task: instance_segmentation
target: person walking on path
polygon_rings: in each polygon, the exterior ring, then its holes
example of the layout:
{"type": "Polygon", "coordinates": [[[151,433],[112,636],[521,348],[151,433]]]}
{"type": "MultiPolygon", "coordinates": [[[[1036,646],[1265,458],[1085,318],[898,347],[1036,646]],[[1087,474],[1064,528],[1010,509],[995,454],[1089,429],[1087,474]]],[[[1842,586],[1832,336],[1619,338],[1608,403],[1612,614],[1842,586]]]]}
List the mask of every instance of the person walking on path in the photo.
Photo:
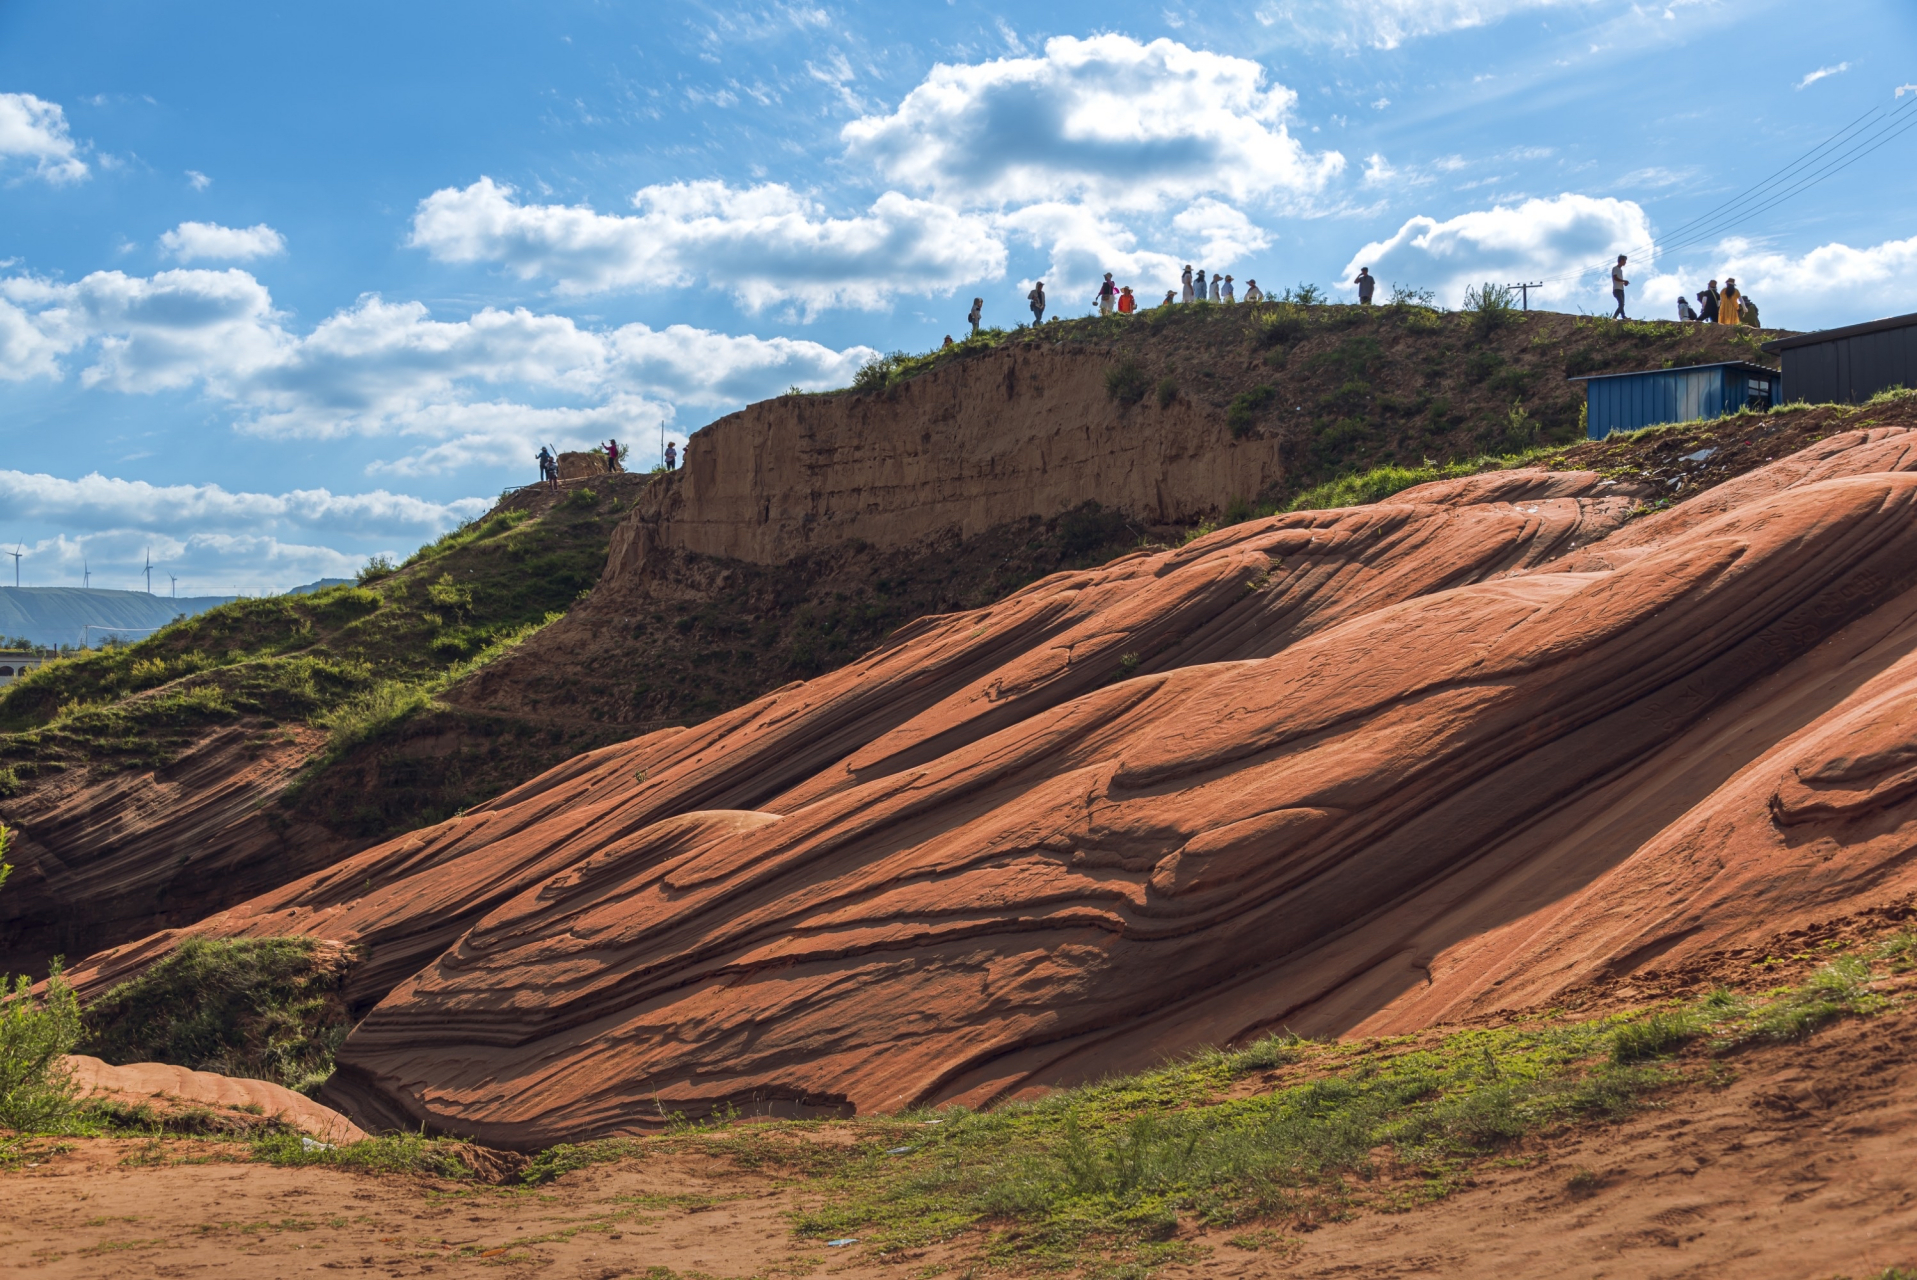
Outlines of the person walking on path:
{"type": "Polygon", "coordinates": [[[1718,323],[1736,326],[1742,324],[1741,295],[1734,278],[1727,277],[1719,299],[1718,312],[1718,323]]]}
{"type": "Polygon", "coordinates": [[[1264,300],[1264,295],[1254,279],[1248,279],[1244,299],[1247,304],[1257,303],[1264,300]]]}
{"type": "Polygon", "coordinates": [[[975,297],[967,317],[971,331],[971,336],[979,336],[982,313],[982,298],[975,297]]]}
{"type": "Polygon", "coordinates": [[[540,482],[550,487],[557,487],[556,461],[548,446],[542,446],[537,456],[540,475],[540,482]]]}
{"type": "Polygon", "coordinates": [[[668,473],[676,470],[676,447],[674,443],[668,441],[664,454],[664,468],[668,473]]]}
{"type": "Polygon", "coordinates": [[[1111,273],[1105,273],[1097,295],[1097,308],[1101,316],[1110,316],[1113,312],[1116,295],[1116,290],[1111,273]]]}
{"type": "Polygon", "coordinates": [[[1611,272],[1612,290],[1616,304],[1613,320],[1626,320],[1626,288],[1630,283],[1624,276],[1624,267],[1628,260],[1627,255],[1620,254],[1611,272]]]}
{"type": "Polygon", "coordinates": [[[1717,324],[1720,295],[1717,280],[1712,279],[1706,290],[1697,294],[1700,322],[1717,324]]]}
{"type": "Polygon", "coordinates": [[[1130,286],[1121,288],[1117,302],[1117,311],[1122,315],[1129,315],[1135,313],[1137,306],[1136,299],[1130,286]]]}
{"type": "Polygon", "coordinates": [[[1359,274],[1353,282],[1357,287],[1360,306],[1368,306],[1372,304],[1375,290],[1375,278],[1371,276],[1367,267],[1361,267],[1359,274]]]}
{"type": "Polygon", "coordinates": [[[1038,281],[1033,290],[1028,293],[1028,301],[1033,317],[1033,322],[1035,326],[1042,323],[1046,304],[1043,281],[1038,281]]]}
{"type": "Polygon", "coordinates": [[[1194,301],[1193,275],[1193,267],[1189,264],[1185,264],[1182,275],[1182,302],[1187,303],[1194,301]]]}

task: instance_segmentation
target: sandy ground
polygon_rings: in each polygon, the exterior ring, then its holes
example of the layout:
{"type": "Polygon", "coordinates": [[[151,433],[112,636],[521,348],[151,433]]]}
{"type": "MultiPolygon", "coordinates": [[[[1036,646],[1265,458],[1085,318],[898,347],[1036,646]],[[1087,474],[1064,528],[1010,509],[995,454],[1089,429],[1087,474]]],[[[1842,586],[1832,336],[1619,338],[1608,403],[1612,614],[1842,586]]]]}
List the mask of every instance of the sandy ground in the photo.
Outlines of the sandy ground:
{"type": "MultiPolygon", "coordinates": [[[[1400,1214],[1367,1214],[1305,1233],[1244,1228],[1191,1236],[1203,1258],[1159,1273],[1168,1280],[1276,1277],[1499,1276],[1498,1280],[1734,1276],[1742,1280],[1873,1277],[1889,1265],[1917,1266],[1917,1012],[1908,1011],[1831,1028],[1808,1043],[1741,1054],[1723,1086],[1692,1089],[1623,1123],[1579,1131],[1482,1169],[1471,1186],[1439,1203],[1400,1214]]],[[[513,1190],[245,1163],[243,1147],[184,1141],[85,1141],[0,1176],[0,1274],[39,1277],[250,1277],[318,1274],[586,1277],[919,1277],[963,1271],[966,1242],[882,1261],[860,1244],[837,1249],[791,1237],[786,1216],[806,1190],[742,1174],[719,1161],[669,1154],[577,1171],[540,1190],[513,1190]]]]}

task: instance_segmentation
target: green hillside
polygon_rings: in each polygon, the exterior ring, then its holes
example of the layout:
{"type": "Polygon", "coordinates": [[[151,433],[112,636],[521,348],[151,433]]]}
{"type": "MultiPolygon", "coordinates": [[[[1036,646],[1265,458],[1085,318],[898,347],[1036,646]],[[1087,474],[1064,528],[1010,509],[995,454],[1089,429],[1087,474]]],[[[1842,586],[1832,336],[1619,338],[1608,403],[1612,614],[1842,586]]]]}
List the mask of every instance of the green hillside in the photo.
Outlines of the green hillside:
{"type": "Polygon", "coordinates": [[[161,628],[181,617],[190,617],[229,602],[234,597],[199,597],[175,598],[132,591],[62,587],[0,587],[0,634],[48,647],[81,646],[85,633],[93,644],[99,644],[108,633],[103,628],[117,629],[123,638],[140,639],[146,631],[161,628]]]}

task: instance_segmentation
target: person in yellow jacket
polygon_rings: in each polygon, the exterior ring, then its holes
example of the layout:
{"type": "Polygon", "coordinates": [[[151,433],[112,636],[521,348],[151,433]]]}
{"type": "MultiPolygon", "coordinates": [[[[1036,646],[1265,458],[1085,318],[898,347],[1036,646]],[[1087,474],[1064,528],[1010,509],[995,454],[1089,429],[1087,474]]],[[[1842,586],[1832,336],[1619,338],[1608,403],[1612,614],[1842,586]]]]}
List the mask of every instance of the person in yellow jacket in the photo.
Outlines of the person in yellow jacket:
{"type": "Polygon", "coordinates": [[[1740,301],[1741,297],[1734,278],[1727,278],[1719,298],[1718,315],[1718,323],[1722,324],[1737,325],[1741,323],[1740,301]]]}

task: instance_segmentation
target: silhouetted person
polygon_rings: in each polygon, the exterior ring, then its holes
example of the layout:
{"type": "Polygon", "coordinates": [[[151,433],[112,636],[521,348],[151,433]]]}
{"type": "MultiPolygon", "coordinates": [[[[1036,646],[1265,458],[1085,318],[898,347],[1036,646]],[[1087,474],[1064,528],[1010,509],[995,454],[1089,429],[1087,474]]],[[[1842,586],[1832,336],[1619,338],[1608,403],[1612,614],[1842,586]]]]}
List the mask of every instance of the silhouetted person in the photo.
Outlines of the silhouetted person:
{"type": "Polygon", "coordinates": [[[557,481],[556,461],[548,447],[542,445],[537,457],[540,474],[540,481],[550,487],[556,487],[557,481]]]}
{"type": "Polygon", "coordinates": [[[1361,267],[1360,273],[1354,280],[1358,290],[1358,297],[1360,305],[1368,306],[1372,304],[1375,290],[1375,278],[1370,275],[1367,267],[1361,267]]]}
{"type": "Polygon", "coordinates": [[[1046,301],[1043,281],[1037,281],[1033,290],[1028,293],[1028,303],[1032,312],[1034,325],[1042,323],[1044,312],[1046,308],[1046,301]]]}
{"type": "Polygon", "coordinates": [[[1699,304],[1699,320],[1705,323],[1717,323],[1720,298],[1717,280],[1712,279],[1706,290],[1699,292],[1697,296],[1699,304]]]}

